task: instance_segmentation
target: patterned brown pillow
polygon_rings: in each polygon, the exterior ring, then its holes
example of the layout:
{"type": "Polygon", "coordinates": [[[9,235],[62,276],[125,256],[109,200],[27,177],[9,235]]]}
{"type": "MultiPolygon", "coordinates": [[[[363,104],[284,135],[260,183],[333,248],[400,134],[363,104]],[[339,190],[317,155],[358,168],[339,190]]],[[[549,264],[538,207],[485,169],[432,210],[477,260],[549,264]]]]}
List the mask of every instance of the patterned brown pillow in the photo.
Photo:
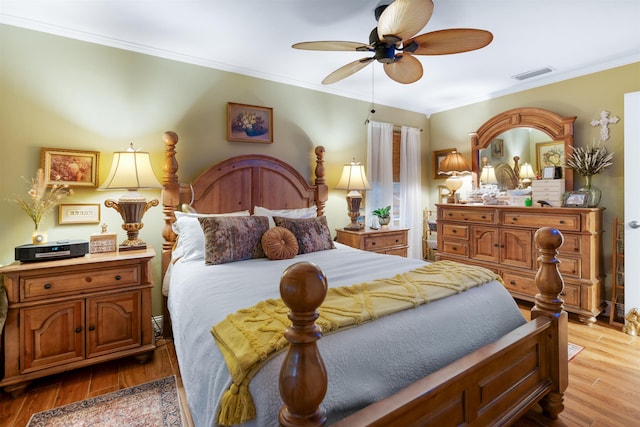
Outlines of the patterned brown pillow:
{"type": "Polygon", "coordinates": [[[261,240],[263,249],[267,257],[272,260],[280,260],[293,258],[297,255],[299,248],[297,240],[293,233],[284,227],[274,227],[266,231],[263,235],[261,240]]]}
{"type": "Polygon", "coordinates": [[[330,249],[335,249],[325,216],[319,217],[294,219],[274,216],[274,221],[277,226],[286,228],[294,234],[297,240],[299,248],[298,254],[302,254],[330,249]]]}
{"type": "Polygon", "coordinates": [[[220,264],[254,258],[260,258],[265,256],[261,243],[261,237],[269,227],[267,217],[245,216],[228,217],[223,216],[219,217],[212,217],[198,218],[204,234],[205,244],[205,261],[207,265],[220,264]]]}

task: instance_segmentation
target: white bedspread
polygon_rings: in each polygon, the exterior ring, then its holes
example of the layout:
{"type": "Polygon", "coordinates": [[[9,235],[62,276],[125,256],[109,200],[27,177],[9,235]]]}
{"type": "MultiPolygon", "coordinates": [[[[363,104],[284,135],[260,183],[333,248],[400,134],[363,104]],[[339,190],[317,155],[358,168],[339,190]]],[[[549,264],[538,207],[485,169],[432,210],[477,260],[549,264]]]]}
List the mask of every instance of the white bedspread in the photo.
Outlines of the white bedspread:
{"type": "MultiPolygon", "coordinates": [[[[318,344],[326,365],[329,383],[324,403],[330,423],[403,387],[516,328],[525,322],[515,302],[499,282],[495,281],[460,294],[388,316],[363,325],[323,337],[318,344]]],[[[230,374],[210,332],[211,327],[230,313],[269,298],[279,298],[279,284],[282,273],[292,263],[311,260],[323,270],[331,287],[343,286],[391,276],[423,265],[423,261],[360,251],[336,243],[337,249],[301,255],[292,260],[272,261],[265,258],[206,267],[203,261],[177,262],[172,266],[168,302],[173,324],[174,341],[189,406],[196,426],[214,426],[220,397],[230,384],[230,374]]],[[[279,372],[283,356],[282,352],[270,361],[252,380],[250,388],[258,413],[257,418],[247,425],[277,426],[277,413],[282,404],[278,389],[279,372]]]]}

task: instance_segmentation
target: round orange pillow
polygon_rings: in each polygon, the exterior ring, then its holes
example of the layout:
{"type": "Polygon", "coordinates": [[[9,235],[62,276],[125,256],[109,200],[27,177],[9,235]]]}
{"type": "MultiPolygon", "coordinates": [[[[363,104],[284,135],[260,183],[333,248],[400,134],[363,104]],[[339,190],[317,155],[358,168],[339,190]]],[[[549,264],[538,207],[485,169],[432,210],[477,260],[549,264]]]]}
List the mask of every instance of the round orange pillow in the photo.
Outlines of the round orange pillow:
{"type": "Polygon", "coordinates": [[[284,227],[274,227],[266,231],[262,236],[261,241],[263,249],[268,258],[272,260],[281,260],[294,258],[298,253],[299,248],[297,240],[294,234],[284,227]]]}

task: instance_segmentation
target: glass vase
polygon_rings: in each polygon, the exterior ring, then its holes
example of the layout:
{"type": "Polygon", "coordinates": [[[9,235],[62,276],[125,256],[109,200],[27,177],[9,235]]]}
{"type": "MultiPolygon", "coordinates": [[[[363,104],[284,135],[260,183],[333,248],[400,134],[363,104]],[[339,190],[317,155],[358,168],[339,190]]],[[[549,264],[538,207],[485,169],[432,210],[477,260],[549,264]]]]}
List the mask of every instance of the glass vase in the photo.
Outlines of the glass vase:
{"type": "Polygon", "coordinates": [[[47,243],[48,233],[37,229],[32,232],[32,243],[35,244],[42,244],[47,243]]]}
{"type": "Polygon", "coordinates": [[[592,184],[592,175],[584,175],[585,181],[585,185],[578,190],[581,191],[585,191],[589,193],[588,201],[587,203],[587,207],[597,207],[600,202],[602,193],[601,189],[596,186],[592,184]]]}

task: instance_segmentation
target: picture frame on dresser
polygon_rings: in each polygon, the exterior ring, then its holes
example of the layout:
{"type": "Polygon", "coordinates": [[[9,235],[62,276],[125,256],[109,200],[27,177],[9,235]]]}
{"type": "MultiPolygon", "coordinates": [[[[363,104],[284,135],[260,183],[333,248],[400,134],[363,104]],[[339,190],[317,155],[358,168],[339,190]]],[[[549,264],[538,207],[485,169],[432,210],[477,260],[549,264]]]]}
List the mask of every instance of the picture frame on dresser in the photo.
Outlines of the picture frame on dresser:
{"type": "Polygon", "coordinates": [[[563,200],[562,207],[580,207],[582,208],[587,207],[589,199],[589,192],[585,191],[571,191],[565,193],[563,200]]]}

